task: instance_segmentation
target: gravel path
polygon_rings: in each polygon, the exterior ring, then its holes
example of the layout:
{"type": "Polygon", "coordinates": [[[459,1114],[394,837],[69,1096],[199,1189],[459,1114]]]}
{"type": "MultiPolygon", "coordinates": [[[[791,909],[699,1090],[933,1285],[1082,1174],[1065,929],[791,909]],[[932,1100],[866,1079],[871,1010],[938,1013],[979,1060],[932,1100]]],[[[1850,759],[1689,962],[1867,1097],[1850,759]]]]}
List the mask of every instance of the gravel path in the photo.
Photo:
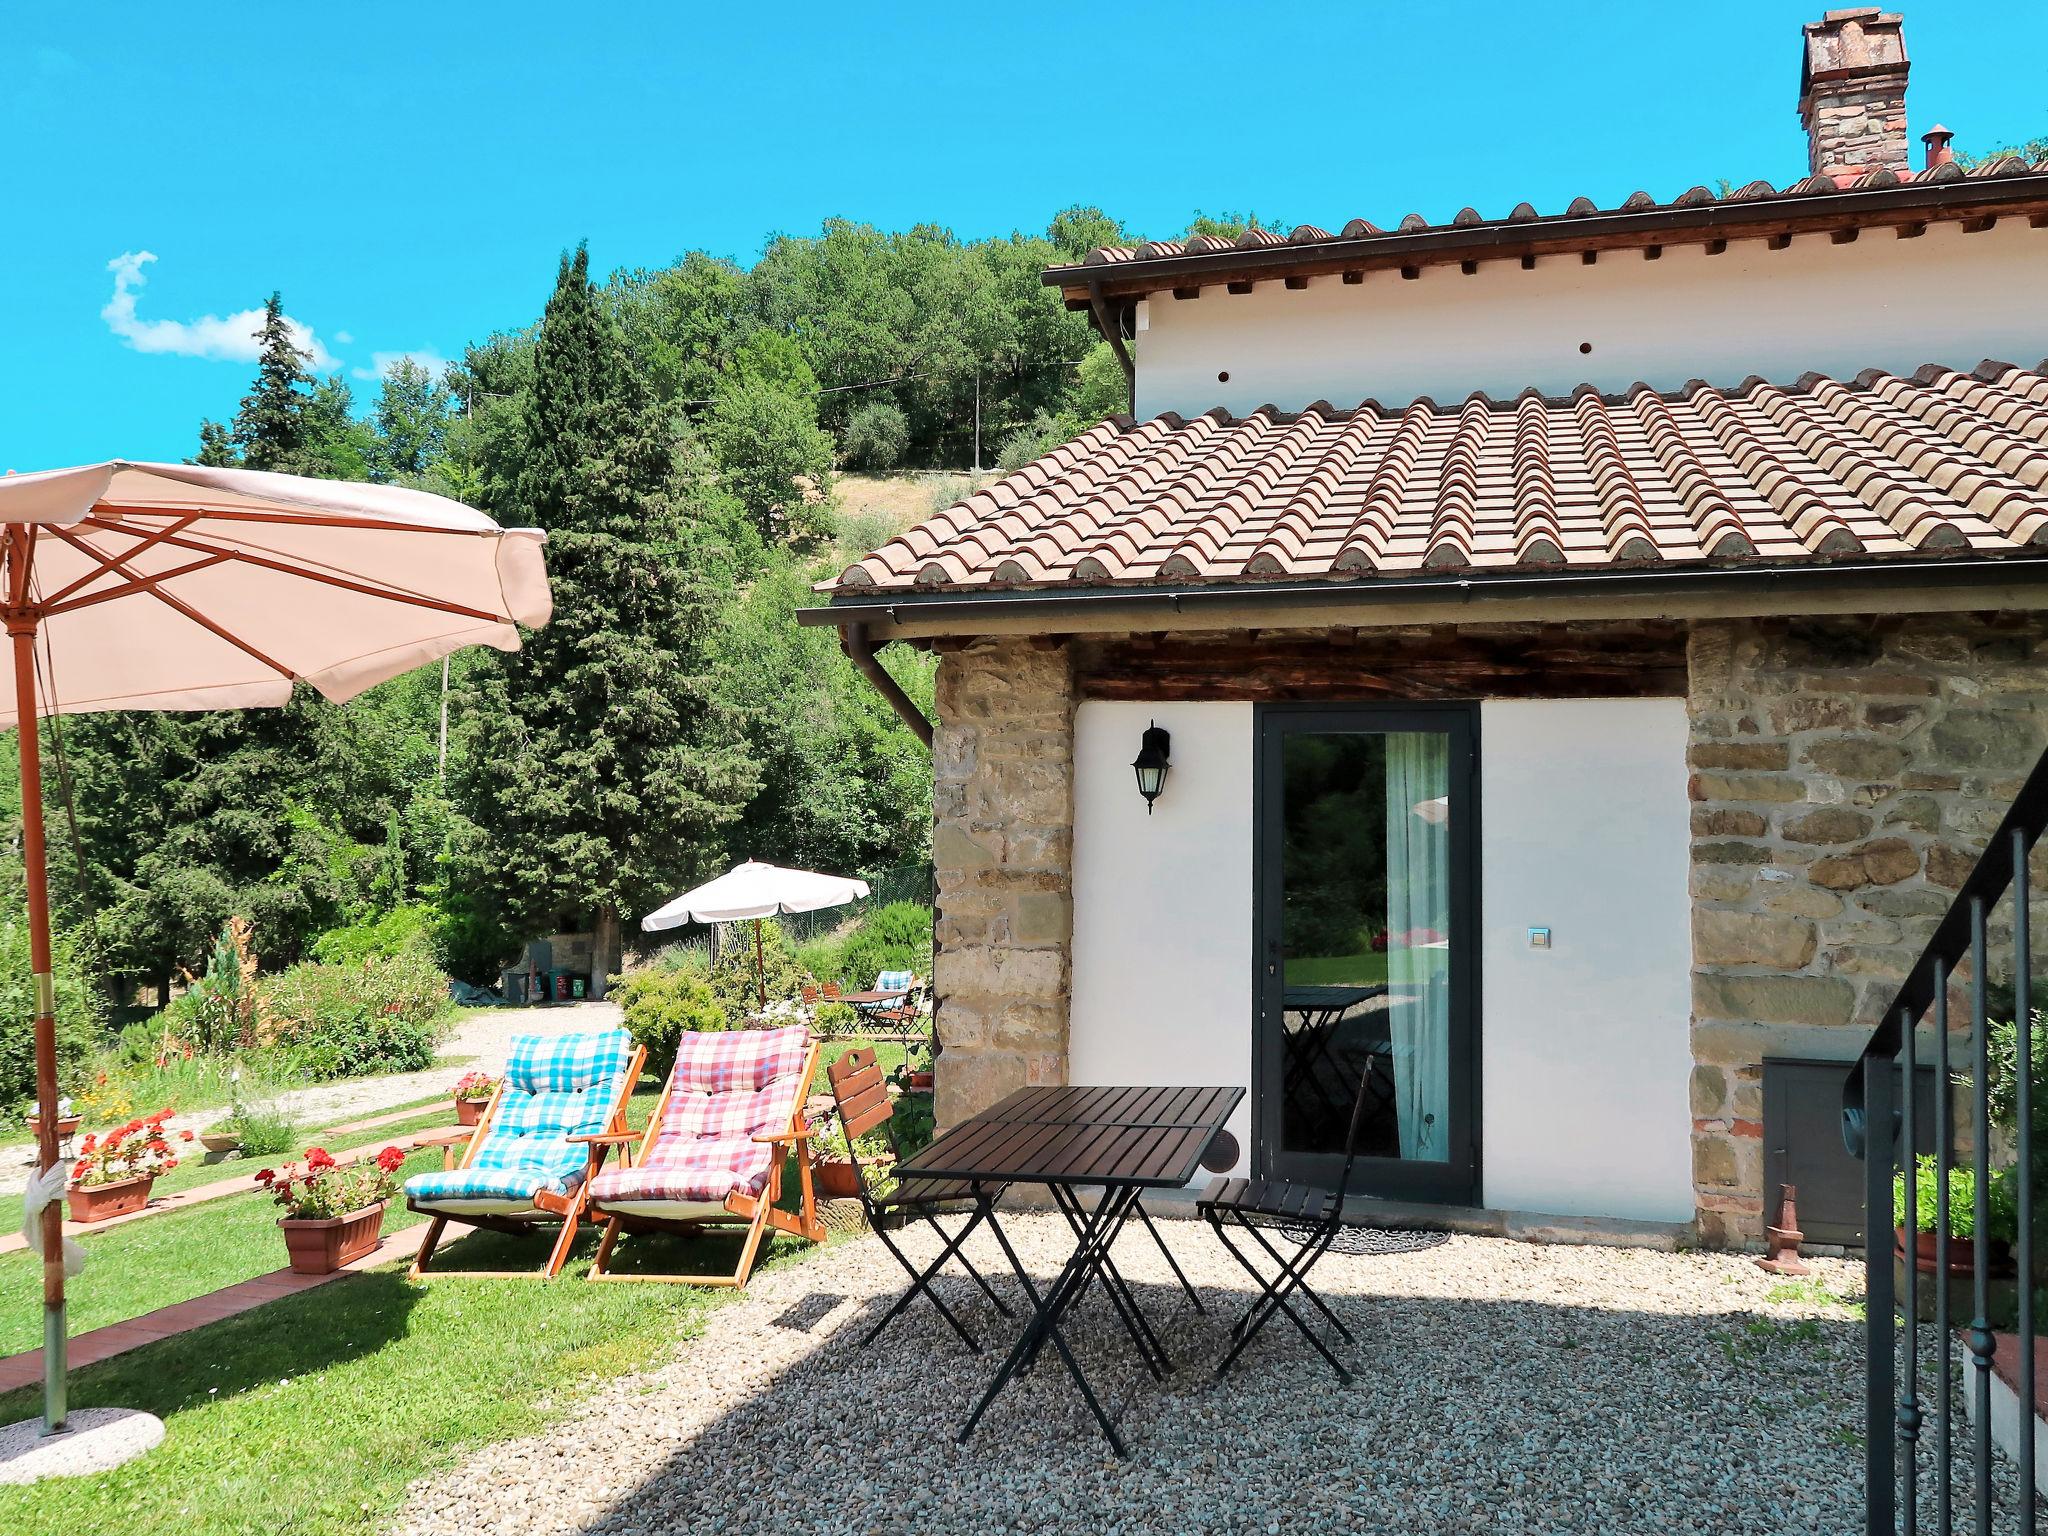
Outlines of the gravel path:
{"type": "MultiPolygon", "coordinates": [[[[570,1532],[872,1533],[1021,1531],[1158,1532],[1802,1532],[1851,1530],[1860,1518],[1860,1326],[1851,1308],[1825,1298],[1770,1301],[1775,1282],[1745,1257],[1458,1238],[1416,1253],[1326,1259],[1320,1287],[1357,1334],[1349,1389],[1279,1320],[1219,1388],[1209,1382],[1227,1322],[1250,1292],[1205,1227],[1180,1220],[1159,1225],[1212,1306],[1206,1318],[1188,1308],[1141,1231],[1125,1235],[1118,1256],[1182,1367],[1158,1387],[1145,1377],[1097,1294],[1065,1326],[1131,1446],[1130,1461],[1115,1460],[1053,1356],[1002,1394],[966,1448],[951,1437],[993,1369],[994,1358],[966,1356],[923,1305],[863,1351],[858,1336],[903,1278],[871,1236],[763,1274],[668,1362],[598,1388],[544,1438],[492,1446],[415,1486],[396,1526],[401,1536],[534,1536],[570,1532]]],[[[1070,1247],[1059,1217],[1018,1213],[1004,1220],[1033,1272],[1049,1276],[1070,1247]]],[[[1015,1334],[959,1279],[942,1291],[988,1346],[1003,1347],[1015,1334]]],[[[1861,1289],[1851,1265],[1821,1260],[1817,1278],[1840,1293],[1861,1289]]],[[[970,1249],[992,1274],[1001,1258],[980,1234],[970,1249]]]]}
{"type": "MultiPolygon", "coordinates": [[[[471,1070],[501,1071],[514,1035],[522,1033],[591,1030],[621,1023],[620,1006],[610,1002],[586,1002],[569,1006],[480,1010],[464,1018],[441,1048],[436,1066],[417,1072],[349,1079],[290,1090],[269,1099],[308,1128],[365,1116],[451,1089],[456,1080],[471,1070]]],[[[6,1166],[0,1166],[0,1195],[22,1191],[35,1162],[34,1144],[24,1141],[5,1150],[6,1166]]],[[[174,1117],[170,1128],[201,1130],[230,1113],[225,1105],[174,1117]]]]}

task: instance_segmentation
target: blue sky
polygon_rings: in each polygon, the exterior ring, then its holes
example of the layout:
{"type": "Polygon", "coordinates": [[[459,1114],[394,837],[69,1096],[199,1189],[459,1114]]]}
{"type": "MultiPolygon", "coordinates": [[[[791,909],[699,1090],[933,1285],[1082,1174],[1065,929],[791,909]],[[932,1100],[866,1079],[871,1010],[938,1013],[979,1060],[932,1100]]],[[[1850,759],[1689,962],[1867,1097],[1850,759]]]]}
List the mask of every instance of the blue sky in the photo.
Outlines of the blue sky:
{"type": "MultiPolygon", "coordinates": [[[[234,319],[274,289],[366,401],[381,353],[457,355],[465,342],[536,315],[562,248],[587,237],[598,269],[659,264],[694,246],[751,261],[769,232],[810,232],[833,214],[893,227],[938,220],[965,236],[1041,227],[1062,205],[1096,202],[1149,234],[1176,234],[1193,211],[1241,210],[1334,227],[1357,215],[1387,226],[1412,209],[1441,220],[1468,203],[1493,216],[1525,198],[1551,213],[1582,192],[1607,207],[1640,186],[1663,198],[1720,177],[1789,181],[1806,168],[1795,108],[1800,22],[1818,17],[1824,0],[1679,6],[1580,3],[1122,4],[1114,8],[812,5],[393,5],[21,4],[0,31],[0,204],[10,215],[0,266],[0,469],[188,454],[202,415],[229,416],[251,373],[234,319]]],[[[1968,149],[2048,132],[2048,69],[2027,6],[1923,1],[1905,6],[1914,136],[1941,118],[1968,149]]]]}

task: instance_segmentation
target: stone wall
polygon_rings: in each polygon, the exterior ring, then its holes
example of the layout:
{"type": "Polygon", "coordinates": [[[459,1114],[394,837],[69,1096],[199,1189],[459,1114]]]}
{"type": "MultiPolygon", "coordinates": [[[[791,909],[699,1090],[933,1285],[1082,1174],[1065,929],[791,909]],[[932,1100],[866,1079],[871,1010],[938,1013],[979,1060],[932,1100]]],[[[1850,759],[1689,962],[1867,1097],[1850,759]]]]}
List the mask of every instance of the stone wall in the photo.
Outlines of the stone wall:
{"type": "Polygon", "coordinates": [[[1778,623],[1722,622],[1697,625],[1689,643],[1694,921],[1694,1164],[1701,1238],[1707,1243],[1757,1243],[1764,1224],[1761,1063],[1766,1054],[1852,1060],[2048,740],[2048,622],[2035,614],[1778,623]]]}
{"type": "Polygon", "coordinates": [[[1070,655],[1063,644],[1009,639],[983,640],[940,654],[934,744],[934,855],[937,885],[933,990],[938,1041],[937,1115],[944,1126],[987,1107],[1020,1086],[1063,1083],[1066,1076],[1071,933],[1074,687],[1070,655]]]}

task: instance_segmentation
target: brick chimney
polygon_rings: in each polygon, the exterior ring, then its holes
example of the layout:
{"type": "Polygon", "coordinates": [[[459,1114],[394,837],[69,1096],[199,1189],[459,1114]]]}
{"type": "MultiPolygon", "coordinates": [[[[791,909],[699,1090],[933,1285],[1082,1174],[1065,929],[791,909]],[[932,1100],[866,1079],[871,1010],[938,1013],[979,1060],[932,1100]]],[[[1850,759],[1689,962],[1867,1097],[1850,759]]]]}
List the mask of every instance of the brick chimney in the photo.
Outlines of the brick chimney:
{"type": "Polygon", "coordinates": [[[1805,24],[1799,112],[1809,137],[1810,171],[1839,178],[1882,167],[1905,174],[1910,168],[1905,102],[1908,63],[1900,16],[1871,6],[1825,12],[1821,22],[1805,24]]]}

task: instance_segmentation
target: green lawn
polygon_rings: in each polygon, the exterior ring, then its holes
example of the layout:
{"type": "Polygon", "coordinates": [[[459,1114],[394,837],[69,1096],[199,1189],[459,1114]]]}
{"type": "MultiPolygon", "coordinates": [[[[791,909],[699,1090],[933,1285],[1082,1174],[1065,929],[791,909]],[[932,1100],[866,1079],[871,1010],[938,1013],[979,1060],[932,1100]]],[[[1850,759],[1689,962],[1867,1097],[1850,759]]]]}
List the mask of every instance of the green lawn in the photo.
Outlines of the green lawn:
{"type": "MultiPolygon", "coordinates": [[[[156,1528],[192,1535],[334,1536],[375,1528],[398,1504],[408,1483],[472,1446],[538,1429],[570,1398],[600,1380],[657,1361],[729,1293],[666,1285],[583,1284],[597,1235],[588,1230],[556,1282],[448,1278],[413,1287],[396,1265],[340,1281],[74,1373],[72,1404],[141,1407],[167,1420],[167,1445],[118,1474],[0,1491],[0,1530],[16,1536],[156,1528]]],[[[121,1320],[281,1267],[285,1256],[269,1199],[253,1192],[88,1236],[89,1267],[71,1286],[74,1332],[121,1320]]],[[[618,1269],[697,1273],[731,1269],[739,1235],[687,1239],[648,1235],[621,1244],[618,1269]]],[[[0,1257],[0,1353],[33,1347],[41,1337],[35,1260],[20,1252],[0,1257]]],[[[516,1238],[475,1231],[441,1249],[435,1270],[539,1268],[551,1239],[544,1233],[516,1238]]],[[[38,1413],[37,1392],[0,1396],[0,1424],[38,1413]]],[[[771,1263],[795,1262],[812,1249],[800,1241],[776,1236],[763,1256],[771,1263]]],[[[645,1079],[632,1099],[628,1120],[644,1125],[661,1085],[645,1079]]],[[[387,1234],[419,1220],[396,1204],[385,1215],[387,1234]]],[[[405,1173],[440,1166],[438,1149],[410,1158],[405,1173]]],[[[785,1204],[796,1200],[794,1172],[785,1179],[785,1204]]]]}
{"type": "MultiPolygon", "coordinates": [[[[122,1321],[282,1268],[287,1261],[274,1203],[252,1185],[251,1193],[123,1224],[84,1239],[89,1261],[84,1271],[69,1284],[69,1321],[74,1334],[122,1321]]],[[[40,1259],[27,1249],[0,1255],[0,1355],[36,1348],[41,1342],[40,1259]]],[[[396,1232],[420,1219],[395,1202],[385,1211],[384,1233],[396,1232]]],[[[402,1171],[408,1175],[440,1167],[439,1152],[416,1152],[402,1171]]]]}
{"type": "MultiPolygon", "coordinates": [[[[112,1324],[282,1268],[286,1254],[275,1226],[276,1208],[252,1181],[256,1169],[285,1162],[285,1157],[243,1159],[206,1165],[195,1157],[159,1180],[153,1192],[162,1193],[223,1178],[248,1177],[251,1192],[85,1235],[89,1263],[71,1288],[70,1323],[74,1333],[112,1324]]],[[[42,1319],[36,1282],[39,1260],[24,1250],[0,1256],[0,1356],[38,1346],[42,1319]]],[[[453,1123],[445,1099],[435,1098],[418,1117],[370,1132],[334,1137],[315,1129],[301,1137],[302,1145],[330,1144],[330,1150],[453,1123]]],[[[637,1129],[645,1126],[661,1090],[660,1081],[643,1077],[628,1105],[628,1123],[637,1129]]],[[[657,1241],[642,1239],[627,1244],[632,1268],[664,1257],[657,1241]]],[[[387,1211],[382,1229],[388,1236],[420,1220],[396,1201],[387,1211]]],[[[413,1153],[402,1170],[405,1176],[440,1167],[439,1148],[413,1153]]],[[[890,1068],[904,1059],[902,1046],[883,1043],[876,1048],[883,1065],[890,1068]]],[[[794,1208],[798,1187],[792,1164],[785,1182],[784,1204],[794,1208]]],[[[835,1042],[824,1054],[827,1063],[859,1041],[835,1042]]],[[[450,1266],[463,1266],[463,1246],[448,1249],[450,1266]]],[[[814,1091],[826,1092],[823,1061],[814,1091]]],[[[545,1243],[533,1241],[536,1267],[545,1243]]]]}
{"type": "MultiPolygon", "coordinates": [[[[411,1481],[453,1461],[466,1447],[539,1430],[594,1383],[663,1359],[728,1294],[672,1285],[585,1284],[589,1241],[557,1281],[455,1279],[410,1286],[396,1266],[354,1276],[74,1373],[72,1406],[120,1405],[154,1412],[168,1423],[166,1444],[116,1473],[0,1490],[0,1530],[15,1536],[81,1536],[85,1533],[152,1530],[191,1536],[351,1536],[385,1524],[411,1481]]],[[[448,1248],[449,1266],[504,1267],[538,1261],[545,1241],[479,1233],[448,1248]]],[[[0,1424],[39,1412],[37,1392],[0,1396],[0,1424]]],[[[790,1262],[811,1250],[785,1239],[775,1243],[776,1262],[790,1262]]],[[[671,1263],[723,1259],[729,1248],[675,1256],[671,1263]]]]}
{"type": "Polygon", "coordinates": [[[1388,955],[1383,952],[1367,952],[1353,955],[1324,957],[1289,957],[1285,963],[1287,984],[1297,986],[1338,985],[1379,985],[1388,980],[1388,955]]]}

